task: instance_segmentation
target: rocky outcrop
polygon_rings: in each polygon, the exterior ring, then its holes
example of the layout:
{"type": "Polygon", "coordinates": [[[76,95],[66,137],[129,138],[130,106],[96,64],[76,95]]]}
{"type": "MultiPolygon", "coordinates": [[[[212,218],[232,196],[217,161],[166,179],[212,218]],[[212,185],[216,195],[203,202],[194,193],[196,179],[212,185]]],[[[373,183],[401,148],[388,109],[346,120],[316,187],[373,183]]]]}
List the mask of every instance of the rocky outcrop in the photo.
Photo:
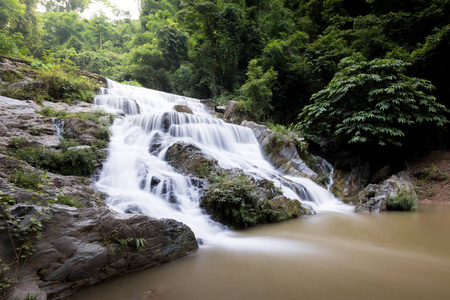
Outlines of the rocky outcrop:
{"type": "MultiPolygon", "coordinates": [[[[11,208],[11,213],[22,217],[26,219],[37,211],[44,211],[47,220],[43,222],[44,228],[41,234],[41,238],[34,243],[36,253],[28,258],[25,269],[20,274],[25,280],[15,287],[8,299],[15,299],[26,291],[32,294],[53,298],[62,298],[83,288],[113,277],[140,269],[158,265],[192,253],[198,248],[194,234],[187,226],[174,220],[167,219],[159,220],[140,215],[120,215],[106,208],[77,209],[61,205],[54,205],[50,207],[43,207],[28,205],[17,205],[11,208]]],[[[8,236],[4,230],[1,236],[8,236]]],[[[2,246],[8,242],[3,240],[2,246]]]]}
{"type": "MultiPolygon", "coordinates": [[[[223,224],[236,228],[248,227],[256,224],[280,221],[298,217],[302,215],[313,214],[310,210],[302,205],[300,201],[284,197],[271,181],[247,175],[240,169],[224,169],[219,166],[217,160],[203,153],[197,146],[178,142],[169,147],[166,153],[166,160],[177,170],[191,178],[191,182],[204,192],[200,205],[211,215],[213,219],[223,224]]],[[[298,187],[299,192],[304,187],[298,187]]]]}
{"type": "Polygon", "coordinates": [[[241,125],[251,128],[259,142],[263,151],[271,163],[285,174],[287,174],[310,178],[314,180],[318,180],[318,174],[309,168],[301,158],[294,143],[292,141],[280,139],[276,134],[265,126],[249,121],[243,121],[241,125]]]}
{"type": "MultiPolygon", "coordinates": [[[[140,215],[120,215],[106,208],[104,202],[105,195],[94,188],[92,178],[75,176],[66,176],[38,169],[32,166],[35,161],[29,158],[38,152],[23,152],[30,164],[18,159],[17,153],[25,149],[21,142],[25,143],[28,150],[47,150],[58,155],[87,151],[95,152],[101,145],[105,145],[105,139],[100,143],[101,126],[90,121],[72,117],[56,122],[57,119],[42,115],[36,112],[46,107],[65,113],[92,112],[97,106],[82,102],[75,105],[60,103],[44,102],[40,104],[30,100],[17,100],[0,96],[0,181],[0,229],[0,264],[7,263],[12,268],[9,277],[14,277],[14,272],[19,271],[13,279],[13,290],[8,299],[23,299],[28,295],[38,295],[36,299],[46,299],[61,298],[90,285],[136,270],[154,266],[190,254],[198,248],[194,234],[188,227],[174,220],[158,220],[140,215]],[[36,229],[25,245],[36,251],[17,264],[14,250],[20,243],[19,237],[13,237],[14,246],[11,242],[12,225],[20,236],[26,234],[28,239],[30,225],[36,229]],[[71,141],[63,151],[61,141],[58,136],[58,130],[64,130],[64,136],[71,141]],[[71,149],[71,144],[78,145],[71,149]]],[[[0,268],[0,280],[3,280],[3,268],[0,268]]],[[[0,290],[1,299],[5,290],[0,290]]],[[[80,160],[82,156],[78,156],[73,160],[80,160]]]]}
{"type": "Polygon", "coordinates": [[[418,198],[414,190],[412,180],[406,172],[402,172],[396,175],[393,175],[379,184],[369,184],[361,191],[356,195],[352,202],[356,205],[355,210],[357,212],[361,212],[365,211],[372,212],[377,212],[389,210],[389,199],[402,195],[407,194],[412,202],[417,202],[418,198]]]}

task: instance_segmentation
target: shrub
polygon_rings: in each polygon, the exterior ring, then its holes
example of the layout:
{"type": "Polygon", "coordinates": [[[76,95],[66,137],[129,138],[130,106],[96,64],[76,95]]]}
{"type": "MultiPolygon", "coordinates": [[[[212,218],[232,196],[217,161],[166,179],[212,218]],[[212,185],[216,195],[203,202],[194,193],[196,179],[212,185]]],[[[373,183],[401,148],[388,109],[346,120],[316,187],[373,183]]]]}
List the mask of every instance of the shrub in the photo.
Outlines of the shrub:
{"type": "Polygon", "coordinates": [[[31,147],[24,149],[20,149],[11,153],[11,155],[26,162],[35,167],[64,175],[87,176],[91,175],[101,160],[105,158],[105,153],[97,151],[91,148],[69,150],[64,152],[49,149],[42,147],[31,147]]]}
{"type": "Polygon", "coordinates": [[[391,197],[389,199],[387,203],[387,210],[400,211],[407,211],[416,209],[417,203],[417,198],[413,195],[412,191],[408,190],[406,186],[405,186],[401,188],[400,188],[397,194],[397,196],[391,197]]]}
{"type": "Polygon", "coordinates": [[[21,137],[13,137],[10,141],[7,147],[14,150],[21,149],[28,147],[28,142],[29,142],[27,137],[23,137],[23,136],[21,137]]]}
{"type": "Polygon", "coordinates": [[[33,171],[20,169],[15,169],[13,174],[11,174],[8,178],[10,182],[15,184],[16,186],[27,189],[36,190],[40,190],[45,182],[45,178],[44,175],[37,171],[33,171]]]}
{"type": "Polygon", "coordinates": [[[235,179],[224,180],[219,183],[212,184],[207,189],[202,199],[201,206],[205,208],[207,212],[213,215],[216,220],[226,225],[238,228],[243,228],[254,225],[258,222],[257,199],[252,192],[253,192],[253,188],[248,181],[246,177],[233,178],[235,179]]]}

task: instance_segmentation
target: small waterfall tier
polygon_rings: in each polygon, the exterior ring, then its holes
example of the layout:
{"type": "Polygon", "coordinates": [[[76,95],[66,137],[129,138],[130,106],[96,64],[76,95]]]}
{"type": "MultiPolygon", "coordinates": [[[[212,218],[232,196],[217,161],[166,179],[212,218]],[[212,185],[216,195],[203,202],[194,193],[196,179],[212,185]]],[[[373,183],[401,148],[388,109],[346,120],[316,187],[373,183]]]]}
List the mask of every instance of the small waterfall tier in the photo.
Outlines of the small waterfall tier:
{"type": "Polygon", "coordinates": [[[125,213],[137,213],[159,218],[172,218],[189,225],[198,238],[208,241],[224,230],[223,226],[213,221],[202,210],[199,205],[202,190],[189,178],[179,173],[164,160],[167,149],[176,142],[193,143],[208,155],[218,160],[220,166],[227,169],[236,168],[242,169],[247,175],[271,180],[282,189],[285,196],[308,203],[316,209],[337,201],[331,194],[308,179],[304,178],[281,176],[263,156],[258,143],[251,129],[224,122],[211,116],[206,108],[199,100],[138,87],[124,85],[108,80],[108,84],[94,100],[97,105],[123,116],[116,119],[111,129],[110,153],[97,183],[97,187],[108,194],[107,204],[115,210],[125,213]],[[189,108],[194,114],[177,112],[174,108],[178,104],[189,108]]]}

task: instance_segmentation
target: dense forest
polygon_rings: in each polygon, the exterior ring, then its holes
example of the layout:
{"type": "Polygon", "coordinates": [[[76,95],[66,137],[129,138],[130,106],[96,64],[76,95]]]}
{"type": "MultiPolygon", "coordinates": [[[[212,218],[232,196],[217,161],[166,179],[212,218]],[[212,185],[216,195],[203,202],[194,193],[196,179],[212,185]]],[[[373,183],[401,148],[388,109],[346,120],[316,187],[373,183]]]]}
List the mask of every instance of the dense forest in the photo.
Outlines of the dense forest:
{"type": "Polygon", "coordinates": [[[140,20],[132,20],[127,13],[116,10],[117,18],[112,20],[100,12],[89,20],[80,16],[91,0],[2,0],[0,4],[0,54],[30,59],[42,68],[65,63],[119,81],[192,97],[214,99],[219,105],[231,100],[238,100],[237,109],[249,119],[285,125],[302,132],[311,143],[335,152],[354,151],[379,155],[401,153],[448,147],[448,109],[450,105],[450,76],[446,69],[450,66],[450,0],[184,0],[140,0],[140,20]],[[44,12],[37,12],[38,5],[44,12]]]}

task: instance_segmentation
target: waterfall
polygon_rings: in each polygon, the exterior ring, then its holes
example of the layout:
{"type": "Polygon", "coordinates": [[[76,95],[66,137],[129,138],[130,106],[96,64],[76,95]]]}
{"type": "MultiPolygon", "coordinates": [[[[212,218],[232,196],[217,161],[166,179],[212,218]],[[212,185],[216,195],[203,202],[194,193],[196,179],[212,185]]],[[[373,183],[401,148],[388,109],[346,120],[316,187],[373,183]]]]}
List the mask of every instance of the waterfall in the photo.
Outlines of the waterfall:
{"type": "Polygon", "coordinates": [[[309,204],[319,211],[329,204],[335,204],[339,202],[327,191],[306,178],[290,177],[279,174],[271,164],[264,159],[260,146],[251,129],[222,121],[211,116],[204,105],[197,99],[190,98],[142,88],[124,85],[109,80],[107,87],[101,90],[102,94],[96,96],[95,103],[99,106],[122,115],[116,119],[111,129],[110,153],[101,173],[96,186],[109,195],[106,201],[111,208],[123,213],[137,213],[159,218],[172,218],[187,224],[194,232],[198,238],[209,241],[225,230],[223,226],[213,221],[199,206],[201,191],[189,178],[179,173],[163,159],[169,146],[178,141],[195,144],[207,154],[218,160],[220,166],[224,168],[241,168],[246,174],[259,178],[266,178],[274,181],[276,186],[281,186],[284,194],[290,198],[297,199],[309,204]],[[192,110],[193,114],[181,113],[174,110],[174,105],[185,105],[192,110]]]}

